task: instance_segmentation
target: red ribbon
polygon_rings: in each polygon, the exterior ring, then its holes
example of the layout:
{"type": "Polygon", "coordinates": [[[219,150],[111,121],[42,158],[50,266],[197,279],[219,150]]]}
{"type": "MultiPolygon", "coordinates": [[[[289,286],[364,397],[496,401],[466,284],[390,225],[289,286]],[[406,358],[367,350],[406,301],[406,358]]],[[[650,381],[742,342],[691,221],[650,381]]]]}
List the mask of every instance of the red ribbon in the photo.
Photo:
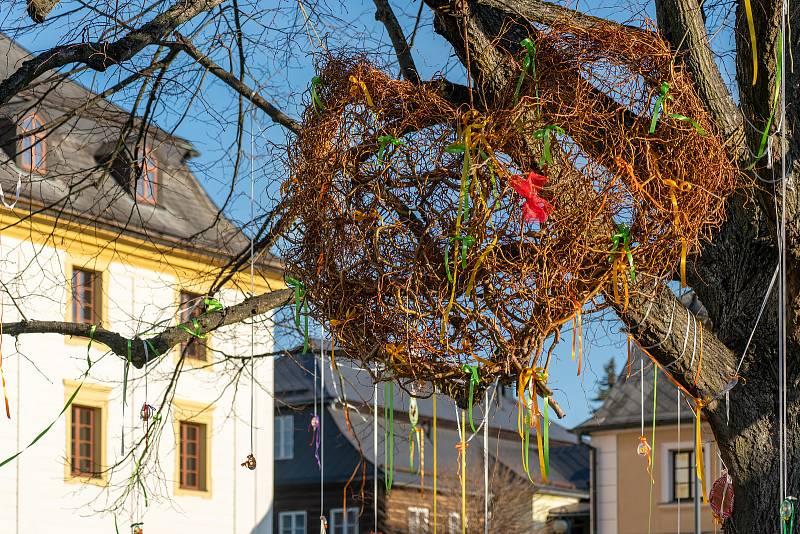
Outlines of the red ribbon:
{"type": "Polygon", "coordinates": [[[553,206],[546,200],[539,196],[539,192],[547,181],[547,177],[532,171],[528,173],[525,179],[518,175],[513,175],[510,184],[519,195],[527,200],[523,206],[523,220],[526,222],[538,221],[542,225],[553,211],[553,206]]]}

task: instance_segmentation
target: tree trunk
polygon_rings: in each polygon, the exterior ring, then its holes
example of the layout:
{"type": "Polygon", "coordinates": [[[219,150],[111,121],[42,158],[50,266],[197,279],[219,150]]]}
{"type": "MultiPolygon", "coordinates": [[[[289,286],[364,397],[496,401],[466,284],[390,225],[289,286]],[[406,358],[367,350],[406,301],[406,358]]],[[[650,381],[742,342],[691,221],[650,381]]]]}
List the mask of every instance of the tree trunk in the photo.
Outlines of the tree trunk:
{"type": "MultiPolygon", "coordinates": [[[[783,70],[787,91],[787,147],[782,148],[776,135],[772,135],[772,169],[766,169],[767,157],[759,161],[753,172],[744,172],[755,154],[772,108],[776,69],[776,45],[779,33],[780,2],[753,0],[758,47],[759,80],[753,85],[749,35],[742,6],[738,6],[736,35],[740,106],[736,107],[722,84],[710,54],[702,49],[708,42],[697,0],[657,0],[659,24],[676,49],[681,41],[686,54],[678,56],[692,70],[706,105],[730,143],[731,157],[739,162],[744,183],[749,179],[761,186],[746,190],[729,201],[728,218],[699,257],[690,262],[689,283],[709,312],[710,332],[704,332],[704,352],[701,374],[680,357],[684,334],[694,320],[683,313],[674,313],[674,294],[663,285],[651,295],[632,301],[620,318],[643,347],[658,344],[651,356],[670,368],[674,377],[697,398],[712,399],[733,378],[778,263],[776,200],[779,207],[783,196],[770,185],[781,173],[782,153],[786,153],[788,187],[785,202],[786,211],[788,336],[787,421],[787,495],[800,496],[800,481],[793,467],[800,466],[800,395],[800,356],[797,315],[800,280],[796,259],[800,258],[800,206],[793,176],[800,176],[800,140],[792,136],[799,114],[794,102],[800,101],[800,84],[787,63],[783,70]]],[[[703,409],[735,485],[734,517],[725,524],[725,531],[746,533],[773,532],[780,528],[778,508],[780,504],[778,425],[778,303],[776,283],[738,374],[742,378],[730,393],[730,421],[726,415],[724,396],[710,401],[703,409]]],[[[425,0],[435,13],[435,30],[449,41],[472,76],[475,106],[489,106],[515,73],[497,42],[509,47],[536,30],[532,23],[546,24],[570,12],[563,8],[537,0],[478,0],[459,2],[425,0]]],[[[792,9],[791,27],[800,28],[800,9],[792,9]]],[[[794,39],[792,54],[800,58],[800,40],[794,39]]],[[[571,13],[589,25],[593,18],[571,13]]],[[[773,127],[781,121],[776,115],[773,127]]]]}

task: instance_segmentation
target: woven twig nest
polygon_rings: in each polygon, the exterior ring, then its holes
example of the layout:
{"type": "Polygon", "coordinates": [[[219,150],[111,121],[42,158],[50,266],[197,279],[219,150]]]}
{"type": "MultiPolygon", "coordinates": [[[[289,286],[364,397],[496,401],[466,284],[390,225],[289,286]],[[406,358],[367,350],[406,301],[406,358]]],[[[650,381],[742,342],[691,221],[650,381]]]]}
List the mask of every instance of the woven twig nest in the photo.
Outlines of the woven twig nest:
{"type": "Polygon", "coordinates": [[[284,252],[289,274],[303,283],[312,315],[327,324],[336,341],[367,366],[385,368],[395,378],[444,385],[464,382],[463,365],[479,363],[481,382],[514,376],[535,365],[547,342],[584,307],[604,307],[603,293],[623,301],[635,275],[665,276],[676,269],[683,248],[692,254],[723,216],[723,201],[734,188],[735,173],[686,72],[672,63],[668,46],[655,35],[636,31],[624,35],[603,26],[590,34],[571,27],[545,33],[533,45],[521,84],[510,81],[504,103],[485,113],[454,107],[430,89],[391,78],[361,59],[330,59],[314,82],[312,103],[305,113],[302,131],[290,149],[291,176],[284,188],[302,229],[284,252]],[[655,102],[666,88],[669,84],[653,134],[649,134],[655,102]]]}

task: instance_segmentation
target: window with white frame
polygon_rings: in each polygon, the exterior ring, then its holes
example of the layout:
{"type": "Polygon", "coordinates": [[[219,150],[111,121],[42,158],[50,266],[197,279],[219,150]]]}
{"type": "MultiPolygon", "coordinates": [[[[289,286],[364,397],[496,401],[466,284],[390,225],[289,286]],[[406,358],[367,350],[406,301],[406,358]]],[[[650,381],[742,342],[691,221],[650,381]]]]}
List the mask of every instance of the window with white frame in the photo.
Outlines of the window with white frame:
{"type": "Polygon", "coordinates": [[[456,512],[451,512],[448,516],[448,534],[461,534],[461,521],[460,514],[456,512]]]}
{"type": "Polygon", "coordinates": [[[691,500],[694,496],[695,475],[694,458],[694,450],[690,449],[682,450],[670,450],[670,461],[671,483],[670,493],[671,501],[676,502],[679,500],[691,500]]]}
{"type": "Polygon", "coordinates": [[[306,534],[306,511],[288,511],[279,513],[279,534],[306,534]]]}
{"type": "Polygon", "coordinates": [[[274,460],[284,460],[293,458],[294,437],[294,424],[292,415],[275,416],[274,456],[274,460]]]}
{"type": "Polygon", "coordinates": [[[427,508],[413,507],[409,507],[407,510],[407,514],[408,530],[409,534],[428,534],[429,519],[428,521],[429,511],[427,508]]]}
{"type": "Polygon", "coordinates": [[[340,508],[336,509],[331,509],[330,514],[329,530],[330,534],[358,534],[358,512],[357,508],[353,507],[346,510],[346,511],[340,508]]]}

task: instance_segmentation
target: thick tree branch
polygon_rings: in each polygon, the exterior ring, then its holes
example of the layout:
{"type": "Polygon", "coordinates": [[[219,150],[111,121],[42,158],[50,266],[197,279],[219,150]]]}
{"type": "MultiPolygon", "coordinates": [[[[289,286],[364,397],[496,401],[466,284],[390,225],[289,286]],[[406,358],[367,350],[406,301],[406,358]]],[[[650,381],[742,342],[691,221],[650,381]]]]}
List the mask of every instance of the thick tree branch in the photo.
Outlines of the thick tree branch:
{"type": "MultiPolygon", "coordinates": [[[[654,357],[688,391],[700,398],[712,398],[735,376],[737,356],[710,331],[703,328],[701,321],[678,300],[667,286],[659,282],[648,295],[646,287],[636,288],[643,292],[635,292],[626,310],[618,304],[613,305],[617,313],[639,345],[654,357]],[[699,356],[702,349],[702,363],[699,356]],[[696,350],[693,358],[693,346],[696,350]]],[[[613,302],[613,296],[607,295],[608,302],[613,302]]]]}
{"type": "Polygon", "coordinates": [[[177,27],[201,13],[208,11],[221,4],[223,0],[178,0],[168,9],[137,29],[131,31],[117,41],[110,42],[104,41],[58,46],[50,49],[25,62],[13,73],[0,83],[0,105],[5,104],[14,96],[18,94],[37,78],[52,70],[76,63],[83,64],[97,71],[104,71],[111,66],[129,60],[147,46],[161,41],[174,31],[177,27]]]}
{"type": "Polygon", "coordinates": [[[693,76],[700,96],[716,123],[723,137],[729,140],[731,152],[740,156],[744,145],[744,134],[742,117],[722,79],[719,69],[716,65],[700,7],[697,0],[656,0],[657,23],[675,51],[680,52],[693,76]]]}
{"type": "Polygon", "coordinates": [[[398,20],[395,15],[390,5],[388,0],[374,0],[376,8],[375,19],[384,25],[391,40],[399,63],[401,72],[406,79],[416,85],[421,81],[413,59],[410,49],[398,20]]]}
{"type": "Polygon", "coordinates": [[[177,33],[177,43],[169,43],[169,46],[177,47],[184,51],[198,63],[242,96],[252,102],[275,122],[285,127],[297,135],[300,131],[301,127],[299,123],[284,113],[231,73],[216,63],[210,58],[199,50],[187,39],[177,33]]]}
{"type": "MultiPolygon", "coordinates": [[[[201,333],[207,334],[221,327],[239,323],[249,318],[263,314],[288,303],[292,299],[292,289],[282,289],[249,298],[240,303],[217,311],[206,313],[197,319],[201,333]]],[[[131,363],[139,369],[149,361],[154,360],[178,344],[188,342],[193,336],[185,330],[194,331],[195,327],[190,321],[181,325],[169,327],[153,337],[136,337],[131,339],[131,363]],[[155,354],[149,351],[146,358],[144,344],[146,339],[155,350],[155,354]]],[[[3,324],[3,333],[15,337],[26,334],[42,334],[51,333],[89,338],[92,325],[58,321],[48,321],[29,320],[3,324]]],[[[93,335],[94,340],[105,345],[121,358],[128,358],[128,338],[99,326],[93,335]]]]}

